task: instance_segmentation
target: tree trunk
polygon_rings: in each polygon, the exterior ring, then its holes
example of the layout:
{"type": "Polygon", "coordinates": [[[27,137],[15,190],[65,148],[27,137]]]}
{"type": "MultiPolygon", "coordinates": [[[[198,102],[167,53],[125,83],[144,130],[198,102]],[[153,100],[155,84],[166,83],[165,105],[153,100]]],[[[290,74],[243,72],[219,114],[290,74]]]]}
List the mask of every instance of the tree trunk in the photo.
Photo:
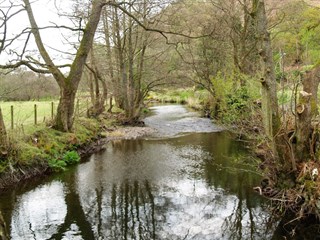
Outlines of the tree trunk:
{"type": "Polygon", "coordinates": [[[64,87],[60,89],[60,98],[57,110],[57,114],[55,120],[55,129],[57,129],[61,131],[68,132],[72,130],[73,123],[74,117],[74,106],[76,93],[77,89],[72,89],[71,87],[67,88],[68,87],[64,87]]]}
{"type": "Polygon", "coordinates": [[[58,130],[67,132],[72,130],[75,98],[79,83],[81,79],[88,54],[91,48],[96,30],[99,22],[101,13],[103,6],[107,4],[104,0],[92,0],[92,8],[90,16],[85,28],[81,42],[71,66],[69,74],[66,78],[64,75],[54,63],[48,53],[42,41],[39,29],[35,20],[33,12],[29,0],[23,0],[24,2],[32,30],[33,35],[40,54],[45,62],[48,69],[52,74],[60,87],[60,101],[58,107],[57,114],[55,119],[54,128],[58,130]]]}
{"type": "Polygon", "coordinates": [[[122,43],[122,40],[120,30],[120,22],[117,9],[116,7],[113,12],[113,19],[114,17],[113,26],[113,39],[115,43],[116,53],[116,59],[118,67],[118,82],[117,86],[113,87],[116,89],[116,95],[114,95],[117,106],[122,109],[125,109],[125,105],[124,100],[126,93],[126,82],[127,77],[125,65],[124,60],[124,44],[126,43],[122,43]]]}
{"type": "Polygon", "coordinates": [[[109,69],[109,75],[110,77],[113,90],[113,96],[115,96],[115,99],[119,99],[119,89],[116,82],[116,79],[114,71],[114,60],[113,53],[111,47],[111,39],[110,39],[112,34],[110,28],[109,24],[107,11],[105,11],[104,14],[104,22],[103,20],[104,28],[104,34],[105,38],[106,50],[108,58],[108,62],[107,62],[109,69]]]}
{"type": "Polygon", "coordinates": [[[271,44],[270,35],[267,24],[268,24],[265,9],[265,5],[264,0],[254,0],[253,5],[254,12],[253,13],[256,19],[256,31],[259,43],[258,46],[258,51],[261,58],[262,66],[261,88],[262,96],[262,106],[263,122],[265,131],[267,136],[270,141],[271,147],[275,156],[278,157],[278,150],[282,147],[277,144],[282,144],[277,141],[277,137],[276,137],[279,132],[281,124],[278,109],[278,105],[276,83],[276,78],[274,68],[274,64],[271,44]]]}
{"type": "Polygon", "coordinates": [[[312,125],[312,118],[318,115],[317,100],[317,95],[319,84],[320,79],[319,75],[320,71],[320,67],[317,67],[310,72],[306,74],[302,81],[303,87],[303,91],[300,92],[299,101],[298,105],[296,107],[297,121],[296,128],[297,126],[296,133],[296,137],[297,141],[296,148],[296,153],[299,161],[303,161],[310,158],[313,153],[314,155],[313,148],[311,143],[312,125]]]}
{"type": "Polygon", "coordinates": [[[93,105],[90,109],[89,108],[87,113],[88,117],[96,117],[100,115],[105,109],[105,100],[106,102],[108,91],[106,82],[104,78],[100,72],[99,67],[97,66],[93,50],[92,48],[91,53],[91,59],[90,57],[91,67],[87,66],[91,71],[90,76],[93,78],[94,92],[92,88],[94,98],[93,105]],[[102,92],[101,94],[100,87],[100,83],[102,87],[102,92]]]}
{"type": "MultiPolygon", "coordinates": [[[[133,60],[134,55],[133,42],[132,38],[133,32],[133,24],[131,19],[129,19],[128,28],[128,45],[127,49],[128,55],[128,73],[127,90],[126,103],[127,101],[125,112],[129,122],[134,121],[135,115],[134,99],[135,87],[135,82],[134,69],[133,71],[134,65],[134,58],[133,60]]],[[[131,14],[131,7],[129,7],[129,11],[131,14]]]]}
{"type": "Polygon", "coordinates": [[[311,101],[311,113],[313,117],[317,115],[318,115],[318,96],[317,96],[319,84],[320,82],[320,66],[318,66],[306,74],[303,78],[302,84],[303,86],[303,91],[307,92],[308,93],[312,93],[310,103],[311,101]]]}

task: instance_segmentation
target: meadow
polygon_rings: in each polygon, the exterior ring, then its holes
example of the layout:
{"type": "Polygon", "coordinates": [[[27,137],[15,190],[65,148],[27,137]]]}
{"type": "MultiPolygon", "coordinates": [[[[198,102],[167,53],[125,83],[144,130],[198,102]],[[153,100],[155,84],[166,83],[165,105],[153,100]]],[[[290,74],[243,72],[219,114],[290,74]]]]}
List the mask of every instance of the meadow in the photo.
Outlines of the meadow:
{"type": "MultiPolygon", "coordinates": [[[[40,101],[7,101],[9,102],[0,101],[0,105],[2,112],[5,124],[7,130],[16,129],[23,127],[34,126],[35,124],[35,104],[37,109],[37,125],[43,125],[47,122],[51,121],[54,117],[56,113],[58,104],[58,100],[44,100],[40,101]],[[13,117],[13,129],[12,127],[12,115],[13,117]],[[11,110],[13,107],[13,115],[11,110]]],[[[84,115],[90,104],[89,98],[82,96],[76,99],[75,116],[84,115]]]]}
{"type": "Polygon", "coordinates": [[[14,128],[18,126],[25,125],[29,125],[34,124],[35,104],[37,107],[37,123],[41,123],[52,119],[52,104],[53,102],[54,113],[56,112],[56,108],[59,102],[55,101],[25,101],[19,102],[15,101],[13,102],[0,102],[0,107],[1,107],[5,123],[7,129],[11,128],[11,109],[13,106],[13,118],[14,128]]]}

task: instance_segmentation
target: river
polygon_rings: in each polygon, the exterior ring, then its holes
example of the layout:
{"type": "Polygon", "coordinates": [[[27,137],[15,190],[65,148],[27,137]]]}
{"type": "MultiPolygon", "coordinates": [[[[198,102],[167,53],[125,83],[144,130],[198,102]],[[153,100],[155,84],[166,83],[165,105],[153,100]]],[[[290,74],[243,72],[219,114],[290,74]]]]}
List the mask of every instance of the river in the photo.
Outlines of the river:
{"type": "Polygon", "coordinates": [[[158,130],[154,134],[141,139],[112,141],[105,145],[105,150],[90,156],[85,162],[54,176],[20,185],[0,195],[0,208],[9,227],[11,239],[156,239],[200,239],[276,239],[267,224],[269,215],[265,208],[266,202],[251,189],[258,184],[261,177],[256,173],[253,161],[243,144],[235,139],[233,135],[206,119],[180,105],[151,107],[152,115],[145,119],[145,124],[158,130]]]}

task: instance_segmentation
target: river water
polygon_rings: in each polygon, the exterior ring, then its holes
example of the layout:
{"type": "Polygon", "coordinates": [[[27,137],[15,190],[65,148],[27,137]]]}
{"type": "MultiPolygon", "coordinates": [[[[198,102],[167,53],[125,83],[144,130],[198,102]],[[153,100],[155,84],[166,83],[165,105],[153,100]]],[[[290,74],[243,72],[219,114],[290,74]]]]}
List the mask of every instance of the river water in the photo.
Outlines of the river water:
{"type": "Polygon", "coordinates": [[[273,234],[267,224],[269,216],[265,208],[265,202],[251,189],[259,183],[260,177],[255,171],[252,161],[242,143],[235,140],[230,133],[215,125],[208,119],[200,118],[197,113],[188,110],[180,105],[151,107],[153,115],[145,119],[146,125],[157,129],[156,134],[141,139],[114,141],[107,144],[104,151],[94,154],[83,163],[65,172],[37,181],[20,186],[0,195],[0,208],[9,227],[11,239],[154,239],[200,239],[271,239],[273,234]]]}

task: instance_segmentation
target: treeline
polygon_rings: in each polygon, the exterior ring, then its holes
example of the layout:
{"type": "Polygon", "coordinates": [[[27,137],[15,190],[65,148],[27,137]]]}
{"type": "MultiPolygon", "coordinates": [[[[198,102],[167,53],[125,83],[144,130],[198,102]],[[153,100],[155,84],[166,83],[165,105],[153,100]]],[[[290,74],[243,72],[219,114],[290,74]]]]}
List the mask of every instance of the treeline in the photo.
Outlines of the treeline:
{"type": "Polygon", "coordinates": [[[40,100],[56,98],[59,96],[59,90],[58,86],[54,80],[51,76],[36,74],[29,71],[18,70],[6,75],[0,75],[0,101],[21,101],[40,100]]]}

